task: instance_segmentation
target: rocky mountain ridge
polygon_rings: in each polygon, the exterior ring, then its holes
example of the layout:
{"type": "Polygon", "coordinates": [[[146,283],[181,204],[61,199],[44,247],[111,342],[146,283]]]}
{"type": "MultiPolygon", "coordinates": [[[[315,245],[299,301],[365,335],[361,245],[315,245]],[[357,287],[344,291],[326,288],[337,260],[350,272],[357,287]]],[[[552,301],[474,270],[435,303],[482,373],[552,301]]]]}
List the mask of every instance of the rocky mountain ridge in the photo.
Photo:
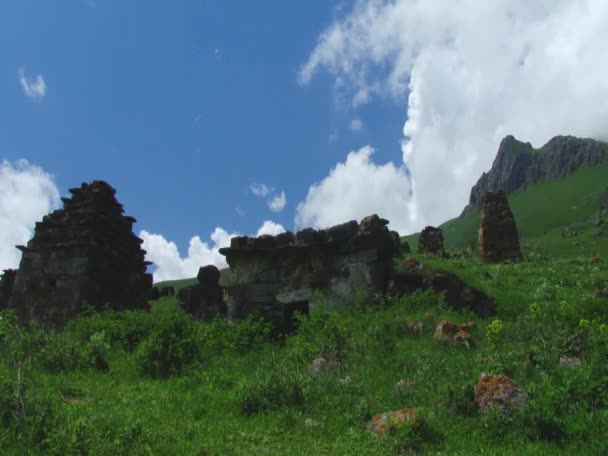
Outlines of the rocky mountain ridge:
{"type": "Polygon", "coordinates": [[[508,135],[501,142],[495,159],[490,170],[483,173],[471,190],[469,202],[462,212],[460,218],[481,208],[483,196],[486,192],[504,191],[508,195],[520,189],[524,189],[544,179],[551,180],[560,179],[570,175],[581,166],[597,166],[608,159],[608,144],[588,138],[579,138],[572,136],[556,136],[539,149],[534,149],[529,142],[525,143],[517,140],[512,135],[508,135]]]}

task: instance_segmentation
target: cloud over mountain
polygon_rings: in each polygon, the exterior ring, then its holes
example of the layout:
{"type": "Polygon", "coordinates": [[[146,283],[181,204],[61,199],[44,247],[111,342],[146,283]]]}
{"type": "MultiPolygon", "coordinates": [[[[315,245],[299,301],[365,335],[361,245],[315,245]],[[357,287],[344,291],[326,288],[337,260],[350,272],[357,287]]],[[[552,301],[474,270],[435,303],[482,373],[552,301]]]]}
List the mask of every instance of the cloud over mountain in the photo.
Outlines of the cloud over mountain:
{"type": "MultiPolygon", "coordinates": [[[[407,106],[402,154],[413,179],[413,205],[406,224],[419,228],[427,224],[438,224],[458,214],[466,202],[470,188],[482,172],[489,168],[502,138],[508,133],[539,146],[558,133],[586,137],[606,138],[608,121],[608,55],[605,51],[608,34],[605,19],[608,15],[608,2],[601,0],[576,1],[564,0],[499,0],[488,2],[469,0],[446,2],[442,0],[356,0],[351,11],[329,26],[321,35],[307,62],[300,68],[299,81],[305,85],[322,69],[334,76],[336,89],[356,107],[380,94],[390,96],[407,106]]],[[[317,220],[319,216],[301,216],[299,221],[317,220]]],[[[316,214],[330,212],[317,208],[316,214]]],[[[326,204],[319,200],[315,206],[326,204]]]]}

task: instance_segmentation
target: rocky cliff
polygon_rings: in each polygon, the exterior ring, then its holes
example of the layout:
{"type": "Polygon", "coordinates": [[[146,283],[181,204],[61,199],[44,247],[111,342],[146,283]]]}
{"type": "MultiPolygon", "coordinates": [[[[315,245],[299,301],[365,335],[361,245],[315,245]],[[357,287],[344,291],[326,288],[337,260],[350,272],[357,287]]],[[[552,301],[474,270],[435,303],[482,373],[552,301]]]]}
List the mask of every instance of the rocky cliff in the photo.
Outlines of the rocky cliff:
{"type": "Polygon", "coordinates": [[[539,149],[534,149],[530,143],[523,143],[509,135],[501,141],[497,155],[489,172],[484,172],[471,191],[468,205],[464,208],[461,217],[481,208],[483,196],[486,192],[504,191],[507,195],[527,187],[543,179],[551,180],[563,178],[571,174],[582,165],[595,166],[608,159],[608,145],[591,139],[584,139],[571,136],[556,136],[539,149]]]}

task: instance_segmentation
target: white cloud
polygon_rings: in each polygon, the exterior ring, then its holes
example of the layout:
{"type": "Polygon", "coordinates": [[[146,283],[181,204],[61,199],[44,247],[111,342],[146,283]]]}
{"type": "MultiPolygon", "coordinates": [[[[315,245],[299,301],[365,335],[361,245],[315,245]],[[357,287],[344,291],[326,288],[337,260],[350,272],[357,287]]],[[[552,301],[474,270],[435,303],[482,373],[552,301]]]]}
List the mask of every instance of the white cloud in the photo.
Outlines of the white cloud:
{"type": "Polygon", "coordinates": [[[608,119],[608,55],[605,51],[608,34],[605,19],[608,15],[608,3],[603,0],[497,0],[490,2],[467,0],[447,2],[443,0],[356,0],[351,12],[326,28],[299,75],[299,83],[307,83],[323,68],[335,77],[337,91],[351,99],[353,106],[369,101],[372,94],[390,95],[407,106],[402,149],[403,158],[412,174],[414,193],[411,213],[403,215],[417,228],[430,224],[438,224],[458,214],[467,202],[471,186],[491,165],[502,137],[511,134],[538,147],[557,134],[568,134],[606,139],[608,119]]]}
{"type": "Polygon", "coordinates": [[[280,212],[285,208],[286,204],[286,196],[284,191],[283,190],[280,194],[276,195],[275,195],[270,199],[267,202],[269,209],[270,209],[274,212],[280,212]]]}
{"type": "Polygon", "coordinates": [[[30,164],[25,160],[21,160],[13,164],[5,161],[0,164],[0,269],[17,268],[22,254],[16,249],[14,245],[25,245],[32,236],[35,223],[52,210],[59,206],[59,192],[54,182],[53,177],[37,166],[30,164]]]}
{"type": "Polygon", "coordinates": [[[274,189],[274,188],[266,185],[264,184],[253,183],[250,187],[251,190],[254,195],[260,197],[265,197],[275,190],[274,189]]]}
{"type": "Polygon", "coordinates": [[[42,75],[38,74],[35,78],[31,78],[26,76],[23,69],[19,69],[18,73],[19,81],[24,93],[28,98],[35,99],[42,99],[46,94],[47,87],[42,75]]]}
{"type": "Polygon", "coordinates": [[[408,214],[411,209],[409,203],[410,183],[404,167],[397,167],[392,163],[377,165],[369,160],[374,151],[370,145],[349,153],[345,163],[338,163],[325,179],[311,186],[304,202],[297,206],[295,223],[298,228],[311,226],[319,228],[332,226],[353,219],[359,220],[374,213],[389,220],[391,228],[402,233],[409,229],[408,214]]]}
{"type": "MultiPolygon", "coordinates": [[[[221,269],[227,267],[225,257],[218,252],[220,248],[229,246],[231,238],[240,235],[239,233],[230,233],[220,227],[216,227],[210,236],[210,242],[203,242],[199,236],[195,236],[190,239],[187,256],[182,257],[175,243],[168,240],[160,234],[154,234],[142,229],[138,236],[144,241],[142,247],[146,252],[146,260],[153,262],[156,268],[153,274],[154,282],[191,278],[196,276],[200,267],[212,264],[221,269]]],[[[256,236],[267,234],[275,235],[285,231],[281,225],[271,221],[265,221],[257,231],[256,236]]]]}
{"type": "Polygon", "coordinates": [[[350,127],[351,131],[357,131],[361,130],[363,126],[363,122],[358,118],[354,118],[356,119],[352,119],[350,123],[350,127]]]}
{"type": "Polygon", "coordinates": [[[286,231],[282,225],[269,220],[266,220],[262,225],[257,231],[256,236],[260,236],[265,234],[274,236],[278,234],[282,233],[286,231]]]}
{"type": "Polygon", "coordinates": [[[238,233],[230,233],[217,226],[210,236],[212,242],[210,244],[201,240],[199,236],[192,237],[190,241],[187,256],[182,258],[175,243],[167,240],[161,234],[154,234],[144,230],[138,236],[144,240],[142,247],[147,252],[146,259],[153,262],[156,267],[154,278],[155,282],[195,277],[200,267],[211,264],[221,268],[227,267],[225,257],[218,252],[220,248],[229,246],[231,237],[238,236],[238,233]]]}

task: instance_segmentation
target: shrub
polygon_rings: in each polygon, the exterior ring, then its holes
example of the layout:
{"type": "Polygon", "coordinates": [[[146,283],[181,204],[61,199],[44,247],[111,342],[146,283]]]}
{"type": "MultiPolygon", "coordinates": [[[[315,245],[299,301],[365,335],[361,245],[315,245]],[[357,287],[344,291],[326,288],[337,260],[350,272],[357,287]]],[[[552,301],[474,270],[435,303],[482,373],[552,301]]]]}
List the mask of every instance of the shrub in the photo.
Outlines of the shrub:
{"type": "Polygon", "coordinates": [[[282,375],[277,372],[273,372],[270,376],[248,385],[242,389],[239,399],[240,409],[242,413],[248,416],[278,409],[284,407],[293,407],[302,408],[305,403],[305,390],[303,378],[293,375],[282,375]]]}
{"type": "Polygon", "coordinates": [[[136,353],[136,362],[141,374],[155,378],[165,378],[181,374],[183,370],[201,359],[201,347],[195,322],[185,313],[178,312],[174,313],[159,314],[156,327],[147,339],[140,344],[136,353]]]}
{"type": "Polygon", "coordinates": [[[393,439],[393,450],[395,455],[411,454],[422,450],[426,446],[437,442],[442,439],[442,435],[432,426],[428,418],[423,414],[418,412],[413,418],[403,425],[393,427],[389,427],[389,434],[393,439]]]}
{"type": "Polygon", "coordinates": [[[156,316],[141,310],[130,310],[118,311],[106,310],[102,312],[98,312],[89,309],[81,314],[79,317],[69,322],[64,331],[73,335],[76,339],[86,343],[90,341],[93,335],[101,333],[105,334],[105,339],[111,347],[125,350],[130,352],[134,350],[139,342],[148,337],[155,327],[156,316]]]}
{"type": "Polygon", "coordinates": [[[218,317],[208,323],[198,325],[199,336],[203,345],[203,349],[206,353],[217,354],[225,352],[242,353],[250,352],[261,348],[270,340],[271,324],[257,315],[250,315],[245,319],[238,323],[234,323],[224,318],[218,317]]]}
{"type": "Polygon", "coordinates": [[[109,371],[109,366],[107,356],[108,347],[104,339],[104,333],[99,333],[92,335],[88,343],[82,343],[71,336],[70,334],[63,333],[49,335],[47,343],[38,353],[36,357],[42,368],[51,373],[65,372],[78,369],[83,370],[93,368],[100,371],[109,371]]]}

